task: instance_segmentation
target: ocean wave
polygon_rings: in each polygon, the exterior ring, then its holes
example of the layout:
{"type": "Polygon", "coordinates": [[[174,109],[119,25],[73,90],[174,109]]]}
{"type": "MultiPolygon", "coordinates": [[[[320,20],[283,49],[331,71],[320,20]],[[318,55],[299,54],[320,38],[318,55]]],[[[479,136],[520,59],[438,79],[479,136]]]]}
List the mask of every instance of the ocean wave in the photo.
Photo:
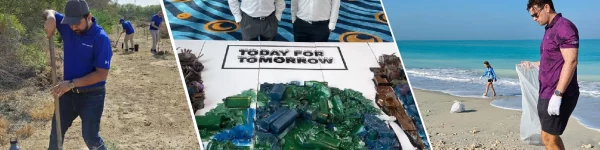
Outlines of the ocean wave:
{"type": "MultiPolygon", "coordinates": [[[[483,87],[487,81],[485,78],[480,80],[479,77],[482,75],[480,70],[459,69],[451,68],[410,68],[406,70],[408,76],[412,76],[440,81],[449,82],[448,84],[455,83],[453,84],[467,83],[472,86],[483,87]]],[[[596,98],[600,97],[600,82],[594,81],[582,81],[578,81],[580,88],[580,92],[582,96],[587,96],[596,98]]],[[[520,91],[520,82],[518,78],[497,76],[497,82],[494,82],[494,86],[509,88],[514,89],[520,91]]],[[[456,94],[457,90],[449,91],[446,89],[441,89],[427,88],[425,89],[439,91],[446,93],[452,93],[453,95],[465,97],[476,97],[480,95],[472,95],[456,94]]],[[[419,87],[419,82],[411,82],[415,86],[419,87]]],[[[512,90],[510,95],[514,95],[512,90]]],[[[452,85],[445,85],[448,86],[454,86],[452,85]]],[[[436,83],[432,81],[431,83],[436,83]]]]}
{"type": "Polygon", "coordinates": [[[599,98],[600,96],[600,82],[588,81],[578,81],[580,88],[580,93],[583,95],[591,96],[592,97],[599,98]]]}
{"type": "MultiPolygon", "coordinates": [[[[428,78],[442,80],[451,81],[455,81],[469,83],[485,83],[488,81],[485,77],[480,80],[479,78],[482,74],[476,70],[454,69],[441,68],[439,69],[425,69],[419,68],[421,69],[407,69],[407,74],[417,76],[428,78]]],[[[493,84],[499,84],[515,86],[519,86],[519,82],[518,79],[510,78],[504,78],[497,75],[497,81],[493,84]]]]}

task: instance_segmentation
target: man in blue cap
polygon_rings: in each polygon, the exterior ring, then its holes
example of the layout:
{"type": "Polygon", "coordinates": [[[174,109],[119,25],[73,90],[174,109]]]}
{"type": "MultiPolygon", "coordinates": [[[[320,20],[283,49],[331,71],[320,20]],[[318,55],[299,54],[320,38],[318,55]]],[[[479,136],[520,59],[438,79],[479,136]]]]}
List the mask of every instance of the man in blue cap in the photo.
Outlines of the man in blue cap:
{"type": "MultiPolygon", "coordinates": [[[[102,150],[106,149],[103,139],[99,136],[100,122],[103,111],[106,91],[105,86],[110,67],[112,52],[110,40],[107,34],[97,23],[95,19],[90,12],[86,1],[82,0],[69,0],[66,5],[64,15],[53,10],[45,10],[42,16],[46,19],[44,27],[49,39],[57,29],[63,40],[64,50],[64,81],[61,81],[51,90],[54,97],[59,97],[60,105],[59,104],[61,130],[63,135],[71,125],[75,118],[80,117],[82,125],[82,134],[84,141],[89,149],[97,149],[102,150]]],[[[57,142],[56,123],[55,119],[53,119],[49,145],[49,149],[60,149],[57,142]]]]}
{"type": "Polygon", "coordinates": [[[152,48],[151,50],[152,54],[156,54],[156,46],[160,37],[159,36],[159,32],[160,26],[162,22],[162,11],[159,11],[157,14],[153,15],[151,21],[152,21],[150,27],[150,32],[152,36],[153,41],[152,48]]]}
{"type": "Polygon", "coordinates": [[[120,24],[122,24],[123,31],[120,34],[126,33],[126,36],[124,37],[125,51],[132,50],[133,52],[133,48],[130,48],[129,47],[129,43],[133,47],[134,45],[133,39],[134,29],[130,22],[129,21],[125,21],[122,17],[119,21],[120,24]]]}

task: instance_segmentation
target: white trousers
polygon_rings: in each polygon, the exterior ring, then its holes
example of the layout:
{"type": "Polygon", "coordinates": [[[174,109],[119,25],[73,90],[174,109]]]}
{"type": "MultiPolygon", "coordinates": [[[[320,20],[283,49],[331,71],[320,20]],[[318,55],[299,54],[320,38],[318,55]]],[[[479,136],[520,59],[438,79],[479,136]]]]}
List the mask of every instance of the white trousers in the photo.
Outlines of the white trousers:
{"type": "Polygon", "coordinates": [[[152,36],[153,43],[152,44],[152,49],[155,50],[156,50],[156,46],[158,42],[159,37],[158,32],[159,34],[158,30],[150,30],[150,32],[152,36]]]}

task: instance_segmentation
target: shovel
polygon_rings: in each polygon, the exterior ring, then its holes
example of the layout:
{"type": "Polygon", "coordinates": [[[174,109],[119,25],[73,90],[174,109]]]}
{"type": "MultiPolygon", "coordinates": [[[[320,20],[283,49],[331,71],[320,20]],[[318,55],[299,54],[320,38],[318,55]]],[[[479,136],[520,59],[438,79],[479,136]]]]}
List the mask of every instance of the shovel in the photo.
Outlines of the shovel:
{"type": "MultiPolygon", "coordinates": [[[[62,135],[61,124],[59,104],[59,98],[54,96],[53,95],[55,108],[54,107],[55,113],[55,121],[57,138],[57,142],[58,148],[62,150],[62,135]]],[[[50,36],[49,41],[49,46],[51,65],[52,68],[51,73],[53,85],[57,85],[57,76],[55,58],[54,44],[53,40],[53,36],[50,36]]]]}
{"type": "Polygon", "coordinates": [[[123,33],[119,34],[119,36],[115,44],[114,46],[113,44],[113,48],[117,48],[116,47],[120,39],[120,37],[122,34],[123,33]]]}

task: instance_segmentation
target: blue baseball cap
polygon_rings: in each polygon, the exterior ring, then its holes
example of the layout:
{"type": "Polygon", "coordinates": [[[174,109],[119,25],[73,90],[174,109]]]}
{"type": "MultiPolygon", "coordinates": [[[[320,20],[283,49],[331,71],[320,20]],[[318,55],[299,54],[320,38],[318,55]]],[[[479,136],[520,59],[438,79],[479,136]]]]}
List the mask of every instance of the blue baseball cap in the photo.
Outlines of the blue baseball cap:
{"type": "Polygon", "coordinates": [[[122,18],[120,18],[119,23],[123,23],[125,20],[122,18]]]}
{"type": "Polygon", "coordinates": [[[65,16],[62,21],[61,24],[77,25],[84,16],[90,13],[90,11],[87,2],[84,0],[69,0],[66,5],[65,10],[65,16]]]}

